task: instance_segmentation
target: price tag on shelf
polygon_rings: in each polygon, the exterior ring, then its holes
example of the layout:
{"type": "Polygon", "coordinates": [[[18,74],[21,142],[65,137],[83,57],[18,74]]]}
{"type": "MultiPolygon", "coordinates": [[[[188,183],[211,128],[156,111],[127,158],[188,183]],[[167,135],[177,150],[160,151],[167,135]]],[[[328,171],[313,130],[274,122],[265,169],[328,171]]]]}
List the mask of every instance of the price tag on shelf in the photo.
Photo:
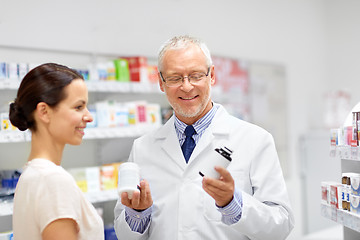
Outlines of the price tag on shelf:
{"type": "Polygon", "coordinates": [[[130,87],[130,83],[125,82],[111,81],[96,81],[90,82],[92,81],[87,81],[86,83],[89,91],[92,92],[129,92],[131,91],[130,87]]]}
{"type": "Polygon", "coordinates": [[[4,132],[1,132],[2,142],[11,142],[11,132],[6,131],[2,131],[4,132]]]}
{"type": "Polygon", "coordinates": [[[347,216],[344,214],[348,212],[345,210],[338,209],[337,212],[337,221],[339,224],[343,224],[344,220],[344,216],[345,217],[347,216]]]}
{"type": "Polygon", "coordinates": [[[13,212],[13,203],[11,202],[0,202],[0,216],[2,216],[11,215],[13,212]]]}
{"type": "Polygon", "coordinates": [[[358,147],[351,147],[351,159],[354,160],[359,160],[358,157],[358,151],[359,153],[358,147]]]}
{"type": "Polygon", "coordinates": [[[330,219],[337,222],[338,218],[337,217],[337,208],[336,208],[332,206],[331,206],[329,210],[330,212],[330,219]]]}
{"type": "Polygon", "coordinates": [[[30,130],[26,130],[24,133],[24,137],[25,141],[28,141],[26,142],[31,141],[31,131],[30,130]]]}
{"type": "Polygon", "coordinates": [[[354,226],[354,230],[358,231],[359,233],[360,231],[360,216],[358,215],[358,216],[354,218],[356,218],[354,222],[355,222],[354,226]]]}
{"type": "Polygon", "coordinates": [[[349,146],[344,146],[342,149],[342,154],[341,158],[346,159],[351,159],[351,147],[349,146]]]}
{"type": "Polygon", "coordinates": [[[115,82],[116,84],[114,89],[116,89],[116,91],[121,92],[130,92],[130,83],[128,82],[115,82]]]}
{"type": "Polygon", "coordinates": [[[149,83],[135,82],[131,82],[131,89],[133,92],[142,93],[147,93],[151,91],[151,87],[149,83]]]}
{"type": "Polygon", "coordinates": [[[10,138],[12,139],[9,141],[14,142],[24,142],[25,140],[25,138],[23,132],[18,131],[14,131],[11,135],[10,138]]]}
{"type": "Polygon", "coordinates": [[[330,145],[330,153],[329,154],[331,158],[335,158],[337,153],[337,150],[336,145],[330,145]]]}
{"type": "Polygon", "coordinates": [[[17,131],[4,131],[0,133],[0,142],[6,143],[9,142],[24,142],[25,140],[25,136],[23,132],[17,131]]]}
{"type": "Polygon", "coordinates": [[[91,192],[85,193],[85,197],[92,203],[104,202],[109,201],[117,200],[118,198],[117,189],[113,189],[113,190],[100,191],[96,192],[91,192]]]}
{"type": "Polygon", "coordinates": [[[344,219],[343,224],[344,226],[349,228],[354,229],[354,225],[355,227],[354,221],[356,221],[356,217],[355,219],[353,214],[349,212],[348,215],[347,213],[345,217],[344,215],[344,219]]]}
{"type": "Polygon", "coordinates": [[[85,193],[85,195],[89,202],[90,201],[92,203],[94,203],[101,202],[101,198],[102,192],[87,192],[89,193],[85,193]]]}
{"type": "Polygon", "coordinates": [[[4,79],[0,80],[0,89],[11,89],[15,90],[18,89],[19,85],[20,85],[20,81],[16,79],[4,79]]]}
{"type": "Polygon", "coordinates": [[[117,189],[114,189],[110,190],[102,191],[103,199],[104,201],[108,201],[117,200],[118,198],[118,196],[117,189]]]}

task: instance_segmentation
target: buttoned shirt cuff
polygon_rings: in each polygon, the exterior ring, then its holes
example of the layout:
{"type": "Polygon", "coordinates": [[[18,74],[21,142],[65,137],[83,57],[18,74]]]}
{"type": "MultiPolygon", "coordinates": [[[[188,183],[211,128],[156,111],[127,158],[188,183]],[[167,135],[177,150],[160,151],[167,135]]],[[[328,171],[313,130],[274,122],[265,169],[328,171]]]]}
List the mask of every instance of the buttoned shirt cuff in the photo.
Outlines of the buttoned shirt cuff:
{"type": "Polygon", "coordinates": [[[151,220],[152,206],[151,207],[143,211],[137,211],[131,208],[127,207],[125,207],[125,219],[129,226],[131,230],[142,234],[147,228],[150,223],[151,220]]]}
{"type": "Polygon", "coordinates": [[[243,207],[242,198],[242,194],[240,191],[236,190],[235,190],[233,199],[232,200],[229,204],[223,207],[218,207],[218,211],[222,214],[222,222],[227,225],[230,225],[236,223],[240,220],[242,213],[242,205],[243,207]]]}

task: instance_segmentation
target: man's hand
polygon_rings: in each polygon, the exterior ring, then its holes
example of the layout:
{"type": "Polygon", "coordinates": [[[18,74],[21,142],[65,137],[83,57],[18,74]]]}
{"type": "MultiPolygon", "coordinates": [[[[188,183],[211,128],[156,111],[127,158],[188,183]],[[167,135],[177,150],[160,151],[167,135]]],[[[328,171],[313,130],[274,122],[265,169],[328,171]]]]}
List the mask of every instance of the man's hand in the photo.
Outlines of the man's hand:
{"type": "Polygon", "coordinates": [[[153,203],[150,189],[149,184],[146,180],[142,180],[140,183],[140,191],[134,191],[134,192],[131,199],[128,198],[128,194],[124,191],[121,195],[121,203],[126,206],[133,209],[140,211],[144,210],[152,206],[153,203]]]}
{"type": "Polygon", "coordinates": [[[233,198],[235,186],[234,181],[230,173],[224,168],[219,166],[215,166],[215,170],[220,174],[220,179],[216,179],[204,176],[203,178],[202,185],[203,189],[213,198],[214,198],[215,202],[219,207],[223,207],[229,204],[233,198]]]}

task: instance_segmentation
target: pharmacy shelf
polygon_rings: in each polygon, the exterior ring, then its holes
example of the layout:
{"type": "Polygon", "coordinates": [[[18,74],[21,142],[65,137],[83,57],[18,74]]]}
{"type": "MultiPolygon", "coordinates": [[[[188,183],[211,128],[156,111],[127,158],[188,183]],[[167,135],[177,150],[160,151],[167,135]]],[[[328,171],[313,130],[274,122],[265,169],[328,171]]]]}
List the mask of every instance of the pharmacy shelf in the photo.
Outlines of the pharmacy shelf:
{"type": "MultiPolygon", "coordinates": [[[[98,192],[84,193],[85,197],[92,203],[94,204],[99,203],[111,201],[114,201],[118,199],[118,194],[116,189],[111,189],[113,190],[109,190],[98,192]]],[[[0,202],[0,217],[4,216],[8,216],[12,215],[13,211],[13,201],[8,200],[10,201],[0,202]]]]}
{"type": "Polygon", "coordinates": [[[22,132],[18,130],[9,130],[7,131],[0,131],[0,143],[6,143],[21,142],[25,142],[30,141],[31,137],[31,134],[29,130],[22,132]]]}
{"type": "MultiPolygon", "coordinates": [[[[112,92],[135,93],[161,93],[158,84],[147,83],[141,82],[129,82],[107,81],[86,81],[89,92],[112,92]]],[[[20,81],[16,79],[0,79],[0,90],[17,90],[20,84],[20,81]]]]}
{"type": "MultiPolygon", "coordinates": [[[[360,239],[360,215],[341,209],[337,209],[333,206],[321,203],[321,215],[342,225],[344,230],[344,240],[356,240],[360,239]]],[[[348,172],[355,172],[360,173],[360,149],[357,145],[357,147],[347,146],[349,145],[343,146],[344,145],[339,146],[331,145],[330,148],[330,158],[333,158],[335,160],[341,161],[341,173],[348,172]]]]}
{"type": "MultiPolygon", "coordinates": [[[[86,143],[81,145],[80,153],[77,151],[68,151],[69,155],[65,156],[66,159],[76,158],[84,151],[90,155],[86,162],[76,162],[76,166],[83,167],[108,163],[115,161],[124,160],[130,151],[133,138],[136,138],[160,126],[160,124],[156,125],[139,125],[126,127],[104,128],[92,128],[88,127],[85,131],[84,140],[86,143]],[[119,140],[122,144],[118,145],[118,141],[113,141],[113,139],[119,140]]],[[[107,101],[111,100],[120,102],[137,101],[147,101],[157,103],[165,107],[169,107],[163,94],[160,90],[158,83],[108,81],[107,80],[85,80],[89,93],[89,104],[101,101],[107,101]]],[[[22,165],[24,151],[22,142],[30,143],[31,138],[31,134],[29,130],[22,132],[18,130],[0,130],[0,143],[2,152],[0,158],[0,168],[5,170],[9,161],[12,169],[22,165]],[[11,153],[16,150],[14,157],[11,153]]],[[[49,55],[58,54],[73,62],[96,62],[100,59],[116,59],[118,54],[66,51],[52,49],[30,48],[21,47],[1,46],[10,54],[14,52],[18,60],[11,58],[15,61],[23,62],[23,56],[28,56],[49,55]]],[[[118,198],[116,191],[88,193],[85,195],[92,203],[96,203],[100,202],[104,211],[104,221],[108,223],[113,222],[113,200],[118,198]]],[[[9,108],[5,105],[13,99],[21,83],[21,78],[13,78],[11,79],[0,76],[0,99],[3,103],[1,112],[7,112],[9,108]]],[[[0,232],[7,231],[11,231],[12,227],[11,221],[12,215],[12,206],[11,199],[9,196],[8,200],[0,202],[0,232]]],[[[72,161],[68,161],[69,169],[73,166],[72,161]]],[[[156,64],[156,59],[147,59],[156,64]]]]}
{"type": "Polygon", "coordinates": [[[98,192],[99,191],[85,193],[85,197],[92,203],[94,204],[97,203],[111,201],[117,200],[119,195],[118,194],[117,189],[111,189],[113,190],[109,190],[98,192]]]}
{"type": "Polygon", "coordinates": [[[135,124],[137,125],[113,128],[89,128],[85,129],[85,132],[84,139],[102,139],[113,138],[134,137],[138,137],[144,134],[160,127],[160,125],[158,124],[135,124]]]}
{"type": "Polygon", "coordinates": [[[107,81],[86,81],[86,82],[89,92],[113,92],[134,93],[161,93],[160,89],[158,85],[158,84],[145,83],[137,82],[127,82],[107,81]]]}
{"type": "MultiPolygon", "coordinates": [[[[138,137],[142,135],[159,127],[159,125],[151,124],[139,124],[132,126],[119,127],[107,128],[89,128],[85,129],[84,139],[100,139],[119,138],[134,137],[138,137]]],[[[0,143],[10,143],[23,142],[27,142],[31,140],[31,134],[29,130],[22,132],[18,130],[11,130],[7,131],[0,131],[0,143]]]]}
{"type": "Polygon", "coordinates": [[[344,226],[345,227],[349,228],[357,232],[360,232],[360,215],[352,213],[351,212],[340,209],[335,208],[334,206],[329,206],[331,205],[321,203],[321,215],[344,226]]]}
{"type": "Polygon", "coordinates": [[[17,90],[20,84],[20,83],[21,82],[16,79],[0,79],[0,90],[17,90]]]}
{"type": "Polygon", "coordinates": [[[346,145],[347,146],[331,146],[330,152],[330,156],[336,157],[336,158],[340,159],[349,160],[360,161],[360,147],[354,147],[346,145]]]}
{"type": "Polygon", "coordinates": [[[13,202],[11,201],[7,201],[5,202],[0,202],[0,217],[7,216],[8,216],[12,215],[13,209],[13,202]]]}

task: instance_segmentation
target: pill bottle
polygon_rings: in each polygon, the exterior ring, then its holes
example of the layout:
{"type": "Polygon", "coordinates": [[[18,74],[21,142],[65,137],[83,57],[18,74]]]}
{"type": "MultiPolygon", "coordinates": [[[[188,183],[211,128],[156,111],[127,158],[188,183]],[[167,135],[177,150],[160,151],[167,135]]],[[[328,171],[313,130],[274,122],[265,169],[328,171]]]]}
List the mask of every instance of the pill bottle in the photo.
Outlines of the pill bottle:
{"type": "Polygon", "coordinates": [[[119,169],[118,188],[118,193],[120,197],[122,192],[127,192],[128,194],[128,198],[131,199],[134,191],[139,191],[140,179],[140,170],[139,166],[135,163],[131,162],[125,162],[120,165],[119,169]]]}
{"type": "Polygon", "coordinates": [[[220,178],[220,174],[213,168],[216,166],[221,166],[225,168],[229,165],[232,159],[231,160],[231,155],[233,151],[228,148],[224,146],[224,147],[219,148],[215,148],[214,151],[211,152],[208,157],[206,166],[202,166],[204,167],[199,171],[199,173],[202,177],[205,176],[213,178],[218,179],[220,178]]]}

